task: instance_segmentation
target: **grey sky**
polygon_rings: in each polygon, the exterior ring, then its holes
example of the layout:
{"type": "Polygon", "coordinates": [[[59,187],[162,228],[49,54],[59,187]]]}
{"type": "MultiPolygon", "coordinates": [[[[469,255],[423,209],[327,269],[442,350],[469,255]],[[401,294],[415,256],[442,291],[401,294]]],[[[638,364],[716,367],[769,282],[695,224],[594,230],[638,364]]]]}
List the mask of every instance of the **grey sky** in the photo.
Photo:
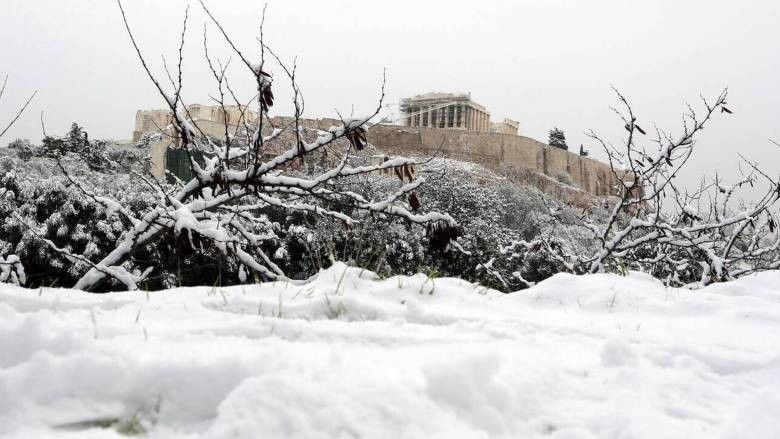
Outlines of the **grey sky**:
{"type": "MultiPolygon", "coordinates": [[[[609,84],[613,84],[628,97],[646,128],[657,122],[661,128],[678,132],[686,101],[697,105],[699,93],[713,97],[728,85],[733,116],[719,117],[703,134],[686,181],[715,168],[728,175],[736,172],[738,151],[774,173],[780,172],[780,150],[766,139],[780,140],[780,2],[773,0],[661,0],[645,1],[601,0],[414,1],[270,0],[265,39],[286,60],[298,55],[299,75],[309,117],[333,116],[336,108],[343,113],[366,113],[376,105],[383,68],[387,68],[387,102],[395,105],[400,97],[431,91],[472,91],[472,97],[491,111],[494,121],[507,116],[520,120],[522,133],[543,141],[552,125],[565,130],[570,146],[596,148],[583,134],[591,128],[617,142],[624,132],[608,106],[617,104],[609,84]]],[[[162,107],[163,102],[141,69],[122,25],[115,0],[2,0],[0,7],[0,74],[9,74],[9,87],[0,105],[0,122],[8,119],[15,105],[36,87],[40,93],[21,120],[0,142],[6,143],[16,137],[41,138],[39,112],[43,109],[49,133],[63,133],[73,120],[85,126],[93,137],[130,138],[135,110],[162,107]]],[[[207,103],[212,87],[202,61],[202,34],[205,17],[197,3],[180,0],[125,0],[128,16],[147,58],[160,74],[163,54],[173,63],[184,7],[191,2],[184,94],[188,102],[207,103]]],[[[257,53],[256,34],[262,2],[245,0],[209,1],[210,5],[247,53],[257,53]]],[[[211,51],[225,60],[231,56],[213,25],[210,29],[211,51]]],[[[290,114],[288,95],[278,74],[276,114],[290,114]]],[[[234,84],[251,91],[249,79],[233,59],[234,84]]]]}

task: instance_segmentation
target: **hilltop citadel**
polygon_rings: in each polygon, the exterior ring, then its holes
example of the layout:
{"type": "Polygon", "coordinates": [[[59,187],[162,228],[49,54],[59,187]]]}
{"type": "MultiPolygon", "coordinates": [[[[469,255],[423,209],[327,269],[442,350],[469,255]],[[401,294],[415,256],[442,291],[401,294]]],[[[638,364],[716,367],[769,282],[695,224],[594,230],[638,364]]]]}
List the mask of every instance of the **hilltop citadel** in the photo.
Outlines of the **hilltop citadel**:
{"type": "MultiPolygon", "coordinates": [[[[438,152],[455,159],[474,162],[492,168],[528,174],[525,181],[548,193],[563,181],[596,196],[615,195],[618,181],[607,164],[561,149],[552,147],[542,142],[519,134],[519,122],[508,118],[496,123],[490,122],[490,112],[483,106],[472,100],[470,93],[429,93],[400,100],[400,124],[378,124],[371,127],[368,134],[369,142],[386,154],[414,156],[431,155],[438,152]]],[[[186,114],[206,135],[224,139],[225,131],[239,133],[242,128],[239,123],[255,124],[259,114],[245,107],[233,106],[223,108],[194,104],[186,106],[186,114]]],[[[136,112],[133,142],[140,142],[147,134],[162,131],[171,124],[171,113],[165,109],[136,112]]],[[[162,177],[171,166],[168,151],[174,146],[170,140],[163,139],[149,142],[153,174],[162,177]]],[[[340,125],[342,121],[335,119],[303,119],[305,127],[322,130],[340,125]]],[[[283,125],[290,117],[273,117],[270,121],[276,126],[283,125]]]]}

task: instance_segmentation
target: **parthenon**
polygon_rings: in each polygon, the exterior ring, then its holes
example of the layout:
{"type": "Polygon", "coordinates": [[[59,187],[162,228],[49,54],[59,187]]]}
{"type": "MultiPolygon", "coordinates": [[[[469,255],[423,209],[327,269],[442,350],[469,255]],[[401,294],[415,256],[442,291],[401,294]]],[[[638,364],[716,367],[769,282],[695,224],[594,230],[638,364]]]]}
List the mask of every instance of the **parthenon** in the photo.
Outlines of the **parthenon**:
{"type": "Polygon", "coordinates": [[[400,104],[400,108],[404,125],[414,127],[449,128],[483,132],[489,132],[491,127],[490,114],[485,107],[472,101],[470,93],[441,93],[433,92],[402,99],[400,104]]]}

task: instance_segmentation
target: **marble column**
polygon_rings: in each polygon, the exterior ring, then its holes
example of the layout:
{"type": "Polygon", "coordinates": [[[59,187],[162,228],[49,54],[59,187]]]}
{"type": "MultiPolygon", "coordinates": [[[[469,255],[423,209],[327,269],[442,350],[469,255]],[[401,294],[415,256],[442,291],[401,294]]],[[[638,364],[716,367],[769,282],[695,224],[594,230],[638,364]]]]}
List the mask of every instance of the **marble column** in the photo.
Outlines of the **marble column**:
{"type": "Polygon", "coordinates": [[[457,104],[453,106],[453,127],[457,128],[459,125],[458,115],[459,105],[458,106],[457,104]]]}

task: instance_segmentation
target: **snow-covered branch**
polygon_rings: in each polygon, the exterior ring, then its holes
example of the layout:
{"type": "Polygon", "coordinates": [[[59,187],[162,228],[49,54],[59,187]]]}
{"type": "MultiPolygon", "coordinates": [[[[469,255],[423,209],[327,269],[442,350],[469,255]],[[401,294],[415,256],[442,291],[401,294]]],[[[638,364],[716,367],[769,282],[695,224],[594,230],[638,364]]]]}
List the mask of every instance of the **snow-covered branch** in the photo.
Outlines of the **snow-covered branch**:
{"type": "MultiPolygon", "coordinates": [[[[38,94],[36,89],[30,96],[27,100],[20,108],[13,118],[4,126],[0,126],[0,138],[12,127],[21,116],[34,98],[38,94]]],[[[3,95],[5,91],[8,79],[8,76],[5,76],[2,86],[0,86],[0,100],[2,100],[3,95]]]]}
{"type": "Polygon", "coordinates": [[[415,191],[426,179],[414,177],[411,168],[421,162],[404,158],[391,158],[379,163],[360,163],[355,155],[367,147],[366,133],[372,119],[378,114],[384,99],[384,79],[377,107],[365,116],[347,119],[314,137],[305,135],[301,116],[304,108],[302,94],[296,80],[296,66],[286,66],[262,39],[262,26],[260,41],[260,62],[253,61],[250,53],[239,49],[216,17],[201,3],[203,9],[255,80],[257,87],[253,98],[259,117],[250,119],[242,102],[230,86],[227,65],[209,56],[207,31],[204,26],[204,44],[205,58],[216,85],[215,103],[226,112],[226,100],[231,97],[241,110],[241,118],[231,130],[225,117],[224,143],[210,138],[193,120],[182,100],[183,79],[182,56],[188,19],[185,15],[179,48],[178,71],[168,75],[173,90],[168,91],[152,72],[134,38],[124,10],[120,1],[120,11],[130,38],[144,70],[170,109],[172,125],[169,130],[180,148],[187,151],[193,178],[180,184],[175,191],[167,191],[148,178],[141,178],[157,195],[158,200],[142,214],[134,214],[121,203],[96,195],[81,183],[68,176],[84,195],[105,207],[109,215],[118,214],[128,227],[114,249],[95,263],[81,260],[80,256],[58,251],[66,257],[77,259],[91,267],[76,284],[77,289],[92,290],[107,278],[116,278],[129,288],[137,287],[137,281],[119,270],[139,250],[167,236],[189,243],[190,247],[209,245],[228,258],[264,279],[289,279],[261,248],[264,243],[278,239],[273,229],[262,219],[265,211],[272,210],[335,218],[350,226],[368,215],[399,217],[410,223],[422,225],[433,245],[444,249],[462,233],[449,215],[435,212],[419,212],[421,205],[415,191]],[[263,57],[266,52],[270,53],[291,81],[296,112],[292,122],[283,127],[271,127],[269,114],[274,104],[273,79],[263,57]],[[402,180],[398,188],[370,199],[341,187],[336,182],[370,174],[382,174],[392,170],[402,180]],[[302,172],[300,164],[311,157],[324,157],[324,150],[340,154],[341,158],[337,163],[328,162],[323,170],[302,172]],[[272,141],[280,152],[274,154],[268,146],[272,141]],[[200,151],[204,158],[196,159],[195,151],[200,151]],[[245,135],[239,135],[239,126],[243,127],[245,135]]]}
{"type": "MultiPolygon", "coordinates": [[[[680,285],[699,285],[728,280],[749,273],[779,267],[780,259],[776,208],[780,195],[780,180],[770,177],[755,164],[745,160],[748,171],[737,181],[729,185],[718,177],[710,184],[703,183],[691,192],[677,186],[676,177],[691,157],[697,135],[719,113],[733,113],[726,106],[726,89],[713,102],[702,99],[704,110],[698,114],[691,106],[685,116],[681,134],[676,137],[656,129],[655,137],[650,137],[638,123],[638,119],[625,97],[616,91],[623,110],[616,110],[627,132],[620,149],[595,134],[590,136],[603,147],[609,159],[610,169],[620,186],[619,195],[611,200],[614,204],[607,221],[596,223],[586,215],[569,222],[591,233],[598,248],[584,254],[577,253],[577,242],[542,237],[532,242],[518,242],[500,250],[511,257],[530,252],[541,252],[560,263],[560,270],[576,273],[625,272],[629,269],[647,271],[671,284],[680,285]],[[752,189],[760,178],[767,184],[764,192],[751,203],[736,200],[737,193],[748,185],[752,189]]],[[[566,223],[553,209],[547,207],[557,223],[566,223]]]]}

